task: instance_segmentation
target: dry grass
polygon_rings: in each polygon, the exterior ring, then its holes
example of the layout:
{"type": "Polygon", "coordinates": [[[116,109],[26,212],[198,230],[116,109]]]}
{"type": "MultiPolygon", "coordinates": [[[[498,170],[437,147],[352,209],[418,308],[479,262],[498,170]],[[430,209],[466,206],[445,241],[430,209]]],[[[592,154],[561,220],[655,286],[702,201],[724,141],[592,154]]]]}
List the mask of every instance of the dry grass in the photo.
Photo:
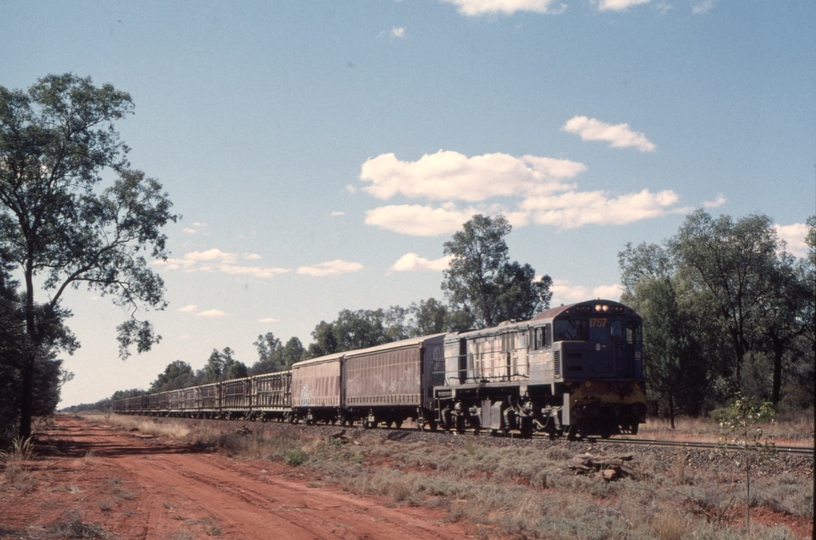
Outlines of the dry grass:
{"type": "Polygon", "coordinates": [[[66,538],[107,538],[111,535],[105,531],[101,526],[95,524],[83,522],[81,515],[78,511],[69,511],[64,514],[62,518],[53,528],[54,533],[66,538]]]}
{"type": "Polygon", "coordinates": [[[164,421],[160,422],[154,419],[149,418],[95,413],[80,414],[83,419],[93,423],[112,425],[128,431],[137,431],[144,434],[162,437],[167,437],[180,440],[185,438],[191,433],[191,429],[182,421],[164,421]]]}
{"type": "Polygon", "coordinates": [[[8,450],[0,451],[0,464],[10,465],[15,464],[19,464],[31,460],[34,452],[34,445],[32,437],[27,438],[15,437],[11,442],[10,448],[8,450]]]}
{"type": "MultiPolygon", "coordinates": [[[[691,440],[718,443],[720,431],[719,423],[711,418],[693,418],[681,417],[675,419],[675,428],[671,429],[669,420],[649,418],[646,423],[640,427],[639,437],[650,439],[671,440],[691,440]]],[[[758,425],[763,431],[765,437],[774,441],[777,445],[792,446],[814,446],[814,424],[813,415],[803,414],[775,422],[758,425]]]]}

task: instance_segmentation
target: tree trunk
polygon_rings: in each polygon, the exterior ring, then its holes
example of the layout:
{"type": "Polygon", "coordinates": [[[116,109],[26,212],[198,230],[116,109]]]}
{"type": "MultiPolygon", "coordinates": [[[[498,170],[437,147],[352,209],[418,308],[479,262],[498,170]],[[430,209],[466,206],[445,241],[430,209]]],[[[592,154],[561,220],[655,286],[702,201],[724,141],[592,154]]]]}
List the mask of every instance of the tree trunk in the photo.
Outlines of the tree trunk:
{"type": "Polygon", "coordinates": [[[25,439],[31,436],[31,430],[33,411],[34,362],[35,355],[27,352],[23,361],[22,374],[21,401],[21,409],[19,431],[19,438],[25,439]]]}
{"type": "Polygon", "coordinates": [[[670,426],[673,431],[675,428],[675,421],[674,423],[675,417],[674,411],[673,394],[669,392],[669,408],[670,426]]]}
{"type": "Polygon", "coordinates": [[[780,340],[775,338],[773,340],[773,348],[774,352],[773,369],[772,388],[771,403],[775,406],[779,403],[781,391],[782,361],[784,348],[780,340]]]}
{"type": "Polygon", "coordinates": [[[39,350],[34,313],[34,299],[33,295],[34,289],[32,264],[29,260],[25,270],[25,282],[26,286],[25,309],[27,344],[23,360],[21,394],[21,408],[19,432],[19,436],[24,439],[30,437],[33,414],[34,371],[37,354],[39,350]]]}

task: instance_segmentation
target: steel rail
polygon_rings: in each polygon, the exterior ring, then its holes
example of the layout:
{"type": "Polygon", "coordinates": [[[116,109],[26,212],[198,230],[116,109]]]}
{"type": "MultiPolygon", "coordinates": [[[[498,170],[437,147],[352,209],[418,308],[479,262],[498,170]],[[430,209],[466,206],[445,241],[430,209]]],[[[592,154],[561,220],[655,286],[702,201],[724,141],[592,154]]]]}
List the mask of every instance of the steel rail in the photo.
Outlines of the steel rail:
{"type": "MultiPolygon", "coordinates": [[[[727,450],[742,450],[741,446],[734,444],[729,444],[723,445],[716,443],[709,442],[687,441],[656,440],[623,438],[611,439],[606,439],[591,437],[585,439],[594,443],[615,444],[624,444],[650,446],[657,446],[674,447],[694,449],[710,449],[723,448],[727,450]]],[[[776,452],[810,456],[814,456],[814,447],[775,446],[776,452]]]]}

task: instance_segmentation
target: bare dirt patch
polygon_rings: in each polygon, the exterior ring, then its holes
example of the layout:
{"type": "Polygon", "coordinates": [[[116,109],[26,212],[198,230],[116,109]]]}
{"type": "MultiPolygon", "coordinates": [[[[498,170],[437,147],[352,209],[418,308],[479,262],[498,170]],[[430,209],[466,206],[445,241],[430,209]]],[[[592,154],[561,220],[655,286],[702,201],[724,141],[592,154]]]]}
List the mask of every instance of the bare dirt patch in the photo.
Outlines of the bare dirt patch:
{"type": "Polygon", "coordinates": [[[216,537],[249,539],[322,538],[460,538],[468,536],[460,524],[441,522],[445,512],[423,507],[388,508],[384,500],[352,496],[337,489],[319,485],[309,473],[276,462],[232,460],[216,453],[202,453],[185,444],[158,438],[148,438],[62,415],[40,436],[38,457],[23,464],[18,476],[5,474],[0,489],[0,538],[151,538],[186,539],[216,537]]]}

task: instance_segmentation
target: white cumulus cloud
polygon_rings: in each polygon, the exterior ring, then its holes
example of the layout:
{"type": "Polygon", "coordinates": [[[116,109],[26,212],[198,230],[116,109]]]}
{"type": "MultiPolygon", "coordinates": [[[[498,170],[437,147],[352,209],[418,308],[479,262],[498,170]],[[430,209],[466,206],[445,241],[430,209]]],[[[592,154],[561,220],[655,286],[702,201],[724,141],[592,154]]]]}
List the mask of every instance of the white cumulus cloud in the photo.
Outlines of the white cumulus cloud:
{"type": "Polygon", "coordinates": [[[608,142],[611,148],[626,148],[633,147],[642,152],[651,152],[655,150],[656,146],[646,138],[644,134],[630,129],[627,123],[611,125],[594,118],[589,118],[585,116],[576,116],[566,122],[562,128],[566,132],[578,134],[585,141],[601,141],[608,142]]]}
{"type": "Polygon", "coordinates": [[[692,13],[696,15],[700,15],[705,14],[712,10],[715,6],[718,0],[701,0],[703,1],[693,2],[692,7],[692,13]]]}
{"type": "Polygon", "coordinates": [[[270,323],[279,322],[279,319],[270,317],[266,317],[268,318],[262,318],[258,320],[258,322],[265,323],[270,323]]]}
{"type": "Polygon", "coordinates": [[[624,11],[630,7],[651,2],[649,0],[599,0],[597,3],[599,11],[624,11]]]}
{"type": "Polygon", "coordinates": [[[246,275],[261,278],[270,278],[282,274],[287,273],[291,270],[281,268],[250,266],[244,266],[224,264],[219,266],[218,270],[223,273],[233,275],[246,275]]]}
{"type": "Polygon", "coordinates": [[[497,153],[468,157],[458,152],[440,150],[434,154],[427,154],[414,162],[399,160],[393,153],[383,154],[367,160],[361,167],[360,181],[371,183],[361,190],[379,199],[389,199],[399,194],[411,198],[420,198],[445,201],[458,200],[473,202],[495,197],[518,197],[534,192],[546,192],[564,189],[563,179],[571,178],[586,170],[585,164],[568,160],[533,156],[516,157],[501,153],[497,153]]]}
{"type": "Polygon", "coordinates": [[[459,210],[450,202],[439,208],[420,205],[392,205],[376,208],[366,212],[365,223],[403,234],[414,236],[436,236],[456,232],[475,214],[481,213],[477,209],[459,210]]]}
{"type": "Polygon", "coordinates": [[[196,313],[196,316],[203,317],[213,318],[214,317],[222,317],[227,314],[221,310],[217,309],[208,310],[196,313]]]}
{"type": "MultiPolygon", "coordinates": [[[[438,236],[455,232],[475,214],[492,215],[503,214],[513,226],[519,227],[534,223],[554,226],[563,229],[573,228],[589,224],[624,224],[686,210],[675,207],[680,198],[673,190],[666,190],[655,193],[645,188],[638,193],[618,194],[602,191],[580,191],[572,178],[586,170],[585,164],[569,160],[527,155],[519,157],[498,153],[468,157],[458,152],[441,150],[434,154],[427,154],[414,162],[399,160],[392,152],[369,159],[362,165],[360,180],[369,184],[361,189],[379,200],[399,197],[441,202],[437,204],[394,204],[377,207],[366,212],[365,223],[403,234],[415,236],[438,236]]],[[[620,133],[625,125],[613,127],[612,132],[620,133]]],[[[710,204],[723,204],[719,199],[710,204]]]]}
{"type": "MultiPolygon", "coordinates": [[[[498,14],[511,15],[516,12],[523,11],[541,13],[546,13],[554,11],[551,8],[555,2],[552,0],[442,0],[443,2],[452,4],[456,6],[461,14],[469,16],[477,16],[489,14],[498,14]]],[[[556,11],[562,11],[564,6],[559,6],[556,11]]]]}
{"type": "MultiPolygon", "coordinates": [[[[252,266],[245,266],[238,264],[238,254],[226,252],[214,248],[204,251],[195,251],[187,253],[181,258],[169,258],[165,261],[154,261],[153,264],[163,266],[167,270],[181,269],[185,273],[200,271],[207,272],[218,272],[233,275],[245,275],[262,278],[268,278],[291,271],[284,268],[252,266]]],[[[244,253],[243,260],[254,260],[261,259],[260,255],[252,253],[244,253]]]]}
{"type": "Polygon", "coordinates": [[[178,312],[189,313],[194,313],[198,310],[198,306],[194,304],[190,304],[188,305],[177,309],[178,312]]]}
{"type": "Polygon", "coordinates": [[[718,193],[715,199],[711,201],[704,201],[701,205],[705,208],[715,208],[721,206],[727,202],[726,198],[722,193],[718,193]]]}
{"type": "Polygon", "coordinates": [[[519,205],[522,209],[528,211],[535,223],[555,226],[562,229],[574,228],[589,224],[624,224],[665,215],[671,206],[679,200],[679,196],[670,189],[655,193],[645,189],[638,193],[622,195],[615,197],[604,191],[572,192],[546,197],[536,197],[528,198],[519,205]]]}
{"type": "Polygon", "coordinates": [[[396,38],[403,38],[407,37],[406,34],[406,29],[403,27],[393,27],[390,33],[391,37],[396,38]]]}
{"type": "Polygon", "coordinates": [[[349,262],[338,259],[329,261],[310,266],[305,266],[297,268],[297,274],[319,277],[333,275],[356,272],[363,268],[362,264],[355,262],[349,262]]]}
{"type": "Polygon", "coordinates": [[[781,225],[777,224],[774,226],[779,237],[786,242],[788,252],[798,257],[806,257],[808,253],[808,247],[805,241],[808,231],[808,227],[806,223],[796,223],[789,225],[781,225]]]}
{"type": "Polygon", "coordinates": [[[409,252],[401,257],[391,266],[390,270],[400,272],[435,271],[439,271],[448,268],[451,256],[446,256],[435,260],[431,260],[421,257],[415,253],[409,252]]]}

